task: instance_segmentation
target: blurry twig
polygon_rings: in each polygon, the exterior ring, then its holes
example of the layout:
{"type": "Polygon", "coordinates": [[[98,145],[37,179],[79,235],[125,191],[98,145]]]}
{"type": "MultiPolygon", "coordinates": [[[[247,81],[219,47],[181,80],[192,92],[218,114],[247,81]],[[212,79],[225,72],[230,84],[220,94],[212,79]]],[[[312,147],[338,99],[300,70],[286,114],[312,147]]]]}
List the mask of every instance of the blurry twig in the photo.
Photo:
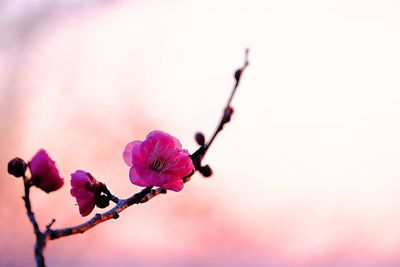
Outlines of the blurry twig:
{"type": "Polygon", "coordinates": [[[245,54],[244,63],[242,67],[236,70],[234,74],[235,82],[230,96],[224,109],[220,120],[214,132],[209,141],[205,144],[204,137],[201,133],[196,134],[196,139],[200,141],[197,142],[201,145],[199,149],[192,154],[191,157],[197,170],[198,170],[206,177],[210,176],[212,172],[208,165],[204,166],[201,166],[201,162],[206,153],[215,139],[218,134],[223,128],[225,124],[229,122],[234,111],[231,105],[232,100],[236,92],[240,82],[241,76],[246,68],[248,67],[249,63],[248,57],[249,49],[245,49],[245,54]]]}
{"type": "Polygon", "coordinates": [[[237,70],[236,71],[234,75],[235,81],[235,83],[232,91],[227,103],[220,121],[215,131],[210,140],[205,146],[205,153],[211,145],[214,140],[219,132],[221,131],[226,123],[230,121],[230,118],[233,112],[233,108],[231,107],[231,103],[235,93],[236,93],[241,77],[242,74],[249,64],[248,58],[249,50],[250,49],[246,49],[245,54],[245,58],[243,66],[237,70]]]}

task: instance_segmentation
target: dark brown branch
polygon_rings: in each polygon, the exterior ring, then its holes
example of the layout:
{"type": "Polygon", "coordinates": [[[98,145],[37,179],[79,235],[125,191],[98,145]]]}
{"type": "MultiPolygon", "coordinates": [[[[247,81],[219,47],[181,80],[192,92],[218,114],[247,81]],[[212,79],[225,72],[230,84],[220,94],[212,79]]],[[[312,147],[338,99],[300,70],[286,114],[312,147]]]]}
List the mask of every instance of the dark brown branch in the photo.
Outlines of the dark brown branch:
{"type": "MultiPolygon", "coordinates": [[[[102,191],[111,197],[111,201],[117,201],[117,205],[116,205],[110,210],[101,214],[96,214],[88,221],[82,224],[76,226],[58,229],[51,229],[51,225],[55,222],[53,221],[49,224],[45,233],[46,239],[51,240],[57,239],[63,237],[83,233],[97,225],[103,222],[107,221],[111,219],[115,219],[119,218],[119,213],[131,206],[135,204],[141,204],[147,202],[158,195],[167,193],[166,189],[159,188],[151,189],[154,187],[150,186],[145,188],[141,191],[135,194],[127,199],[121,200],[111,194],[111,192],[107,189],[102,191]]],[[[193,172],[190,176],[194,174],[193,172]]]]}
{"type": "Polygon", "coordinates": [[[112,219],[116,219],[119,217],[119,213],[124,210],[130,206],[135,204],[139,204],[152,190],[152,185],[135,194],[129,198],[124,200],[119,200],[118,204],[116,205],[110,210],[104,213],[95,215],[88,221],[82,224],[72,227],[65,228],[52,230],[53,229],[48,229],[46,232],[47,239],[52,240],[67,236],[86,232],[86,231],[103,222],[112,219]]]}
{"type": "MultiPolygon", "coordinates": [[[[115,219],[119,218],[119,213],[131,206],[135,204],[141,204],[147,202],[158,195],[167,193],[166,189],[159,188],[151,189],[154,187],[150,186],[145,188],[141,191],[135,194],[128,199],[120,200],[116,197],[111,194],[107,189],[106,191],[115,198],[110,200],[114,201],[118,199],[118,203],[110,210],[101,214],[96,214],[88,221],[82,224],[76,226],[59,229],[54,229],[54,230],[50,228],[53,221],[49,224],[45,233],[47,239],[52,240],[71,235],[83,233],[97,225],[101,223],[111,219],[115,219]]],[[[193,172],[190,176],[194,174],[193,172]]]]}
{"type": "Polygon", "coordinates": [[[166,190],[158,187],[158,188],[153,189],[143,198],[142,199],[140,202],[140,203],[144,203],[147,202],[156,196],[162,194],[166,194],[167,192],[166,190]]]}
{"type": "Polygon", "coordinates": [[[45,266],[45,262],[43,254],[43,250],[44,250],[46,244],[46,240],[45,236],[40,230],[31,206],[29,195],[31,185],[25,175],[23,176],[24,188],[24,195],[23,199],[25,203],[26,211],[27,209],[27,214],[34,229],[35,237],[36,235],[35,252],[35,256],[36,262],[38,267],[43,267],[45,266]]]}

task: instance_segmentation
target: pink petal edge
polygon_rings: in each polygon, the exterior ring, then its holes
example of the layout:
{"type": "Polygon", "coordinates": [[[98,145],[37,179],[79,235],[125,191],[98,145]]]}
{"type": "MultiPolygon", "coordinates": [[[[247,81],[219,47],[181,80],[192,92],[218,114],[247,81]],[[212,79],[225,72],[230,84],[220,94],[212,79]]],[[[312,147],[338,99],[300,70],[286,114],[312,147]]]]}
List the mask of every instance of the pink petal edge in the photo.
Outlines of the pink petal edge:
{"type": "Polygon", "coordinates": [[[126,164],[131,167],[132,165],[132,152],[133,148],[137,145],[139,145],[142,143],[139,141],[133,141],[127,144],[123,153],[123,158],[126,164]]]}

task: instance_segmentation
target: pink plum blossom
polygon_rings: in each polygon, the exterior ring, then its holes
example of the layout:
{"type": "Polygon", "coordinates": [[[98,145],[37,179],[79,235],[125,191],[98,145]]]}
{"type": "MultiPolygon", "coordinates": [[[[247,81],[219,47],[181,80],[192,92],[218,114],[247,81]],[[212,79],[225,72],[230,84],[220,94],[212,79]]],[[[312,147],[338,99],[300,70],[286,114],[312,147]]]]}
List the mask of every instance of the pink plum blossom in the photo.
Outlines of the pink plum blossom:
{"type": "Polygon", "coordinates": [[[134,184],[140,186],[158,186],[164,189],[175,191],[180,191],[184,184],[182,178],[190,174],[194,169],[193,163],[189,155],[188,151],[183,149],[178,139],[164,132],[156,130],[149,133],[144,141],[133,141],[127,145],[123,154],[124,161],[131,167],[129,173],[130,181],[134,184]]]}
{"type": "Polygon", "coordinates": [[[75,197],[78,205],[81,216],[86,216],[90,214],[95,207],[96,197],[98,195],[101,184],[89,173],[81,170],[77,170],[76,172],[71,174],[71,187],[70,194],[75,197]]]}
{"type": "Polygon", "coordinates": [[[32,184],[36,186],[44,191],[48,193],[56,190],[62,187],[64,183],[63,179],[60,176],[57,168],[54,161],[50,158],[45,150],[42,149],[37,152],[28,165],[32,176],[31,178],[32,184]]]}

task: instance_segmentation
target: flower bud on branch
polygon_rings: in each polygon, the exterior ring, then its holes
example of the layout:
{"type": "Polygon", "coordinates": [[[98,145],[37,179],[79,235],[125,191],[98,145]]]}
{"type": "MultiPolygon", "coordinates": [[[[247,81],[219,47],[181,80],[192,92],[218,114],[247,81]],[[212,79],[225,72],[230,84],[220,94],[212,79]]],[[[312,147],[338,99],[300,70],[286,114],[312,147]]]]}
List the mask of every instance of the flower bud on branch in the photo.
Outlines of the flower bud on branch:
{"type": "Polygon", "coordinates": [[[9,162],[7,167],[8,173],[18,178],[24,176],[27,168],[27,163],[23,160],[20,158],[17,157],[15,158],[9,162]]]}
{"type": "Polygon", "coordinates": [[[35,186],[41,189],[47,193],[57,190],[63,186],[64,182],[60,176],[57,168],[56,167],[55,163],[49,156],[45,150],[41,149],[35,155],[29,163],[29,168],[32,175],[31,179],[31,183],[35,186]]]}
{"type": "Polygon", "coordinates": [[[132,183],[139,186],[158,186],[166,190],[181,191],[184,185],[182,178],[186,176],[192,172],[194,168],[192,161],[187,150],[183,149],[178,139],[162,131],[153,131],[147,135],[146,140],[142,141],[133,141],[126,146],[123,157],[128,166],[130,166],[129,177],[132,183]]]}

